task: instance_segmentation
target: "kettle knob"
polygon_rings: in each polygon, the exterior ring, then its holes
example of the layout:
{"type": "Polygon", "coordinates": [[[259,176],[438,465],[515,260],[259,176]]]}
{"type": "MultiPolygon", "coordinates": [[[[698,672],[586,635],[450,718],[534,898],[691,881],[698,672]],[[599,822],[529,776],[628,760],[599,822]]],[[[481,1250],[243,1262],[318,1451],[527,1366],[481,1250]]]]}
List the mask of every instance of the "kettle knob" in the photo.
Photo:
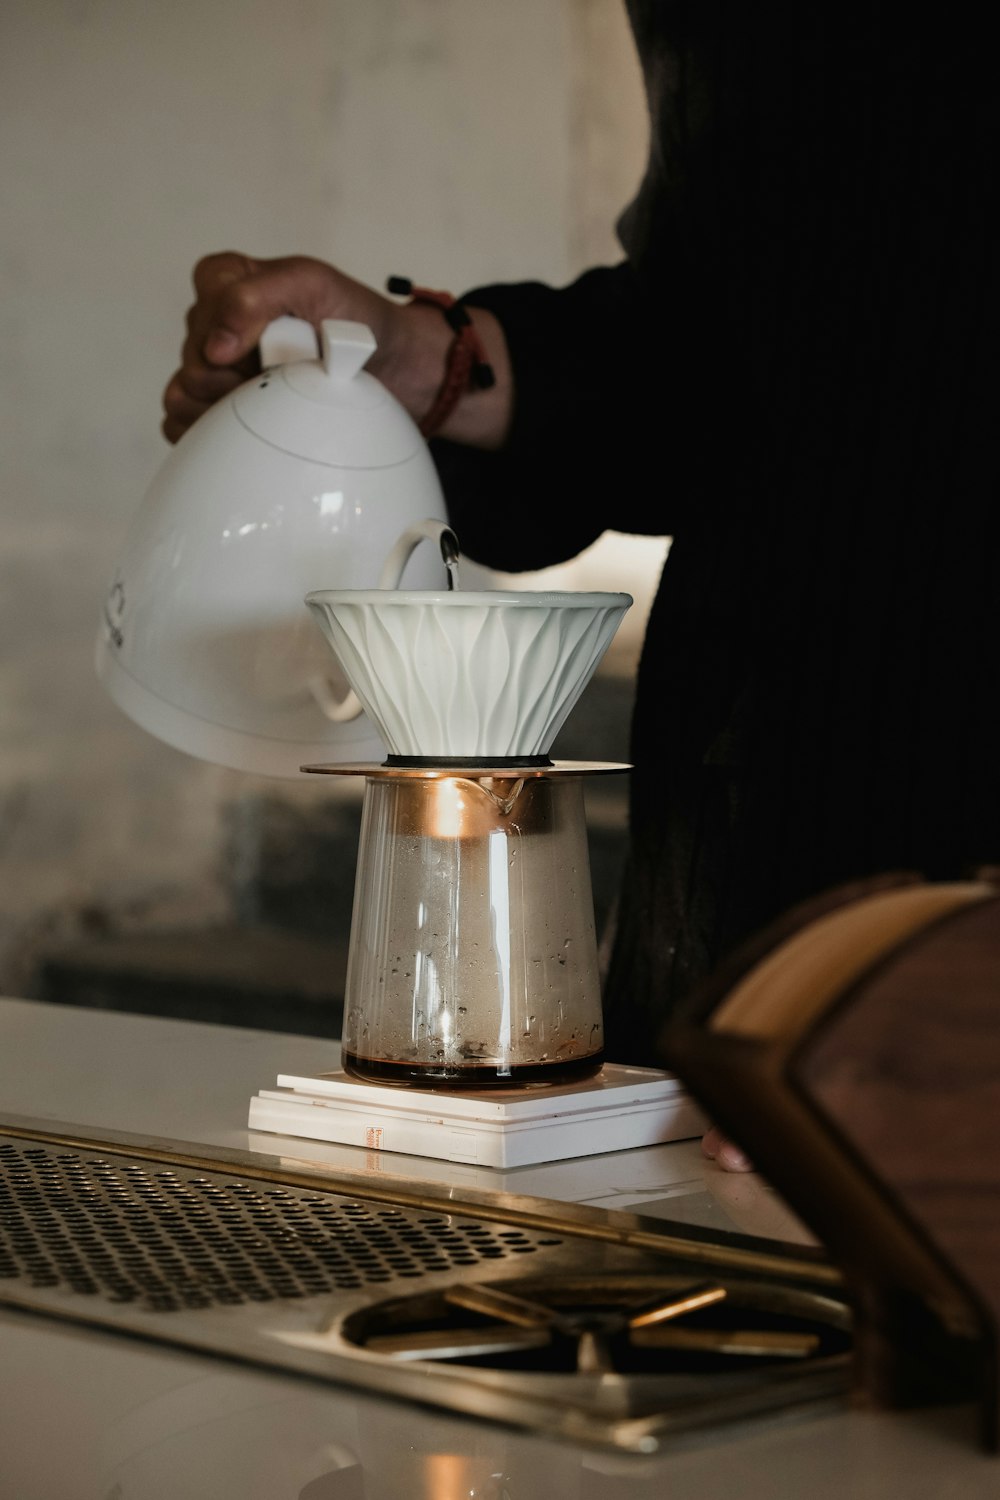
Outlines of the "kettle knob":
{"type": "MultiPolygon", "coordinates": [[[[370,329],[364,324],[345,320],[327,319],[321,323],[319,342],[322,366],[327,376],[337,381],[350,381],[359,373],[376,349],[376,341],[370,329]]],[[[317,358],[317,331],[309,321],[292,316],[282,316],[269,323],[261,334],[258,345],[262,368],[269,369],[277,366],[308,361],[315,362],[317,358]]]]}
{"type": "Polygon", "coordinates": [[[321,344],[323,365],[328,376],[333,379],[346,381],[354,378],[364,366],[376,349],[376,340],[371,330],[364,324],[349,321],[327,319],[321,323],[321,344]]]}

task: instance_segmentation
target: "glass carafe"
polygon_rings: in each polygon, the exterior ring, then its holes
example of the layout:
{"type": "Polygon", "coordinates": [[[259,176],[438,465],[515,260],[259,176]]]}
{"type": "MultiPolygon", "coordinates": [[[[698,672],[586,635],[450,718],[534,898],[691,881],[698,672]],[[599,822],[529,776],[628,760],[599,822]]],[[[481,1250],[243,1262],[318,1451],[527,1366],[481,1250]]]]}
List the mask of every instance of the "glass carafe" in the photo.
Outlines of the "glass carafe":
{"type": "Polygon", "coordinates": [[[596,1071],[602,1062],[603,1034],[582,777],[552,771],[505,775],[375,768],[366,780],[345,1003],[344,1066],[355,1075],[376,1080],[478,1088],[526,1083],[568,1082],[596,1071]]]}

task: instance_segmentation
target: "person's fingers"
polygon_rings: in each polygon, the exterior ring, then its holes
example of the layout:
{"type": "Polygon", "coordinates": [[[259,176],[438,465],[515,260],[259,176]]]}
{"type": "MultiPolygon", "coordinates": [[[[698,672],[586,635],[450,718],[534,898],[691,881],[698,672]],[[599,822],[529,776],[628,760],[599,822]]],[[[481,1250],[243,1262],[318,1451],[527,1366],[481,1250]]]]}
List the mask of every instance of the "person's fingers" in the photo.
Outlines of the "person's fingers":
{"type": "Polygon", "coordinates": [[[716,1157],[716,1164],[728,1172],[743,1173],[755,1171],[753,1164],[747,1155],[737,1146],[732,1141],[724,1140],[716,1157]]]}
{"type": "Polygon", "coordinates": [[[168,416],[161,422],[161,432],[164,438],[171,444],[176,444],[189,429],[191,423],[184,423],[168,416]]]}
{"type": "Polygon", "coordinates": [[[201,356],[211,365],[231,365],[245,358],[256,346],[266,326],[279,316],[292,315],[317,325],[325,318],[340,316],[361,317],[386,301],[377,294],[345,277],[321,261],[299,256],[257,261],[229,254],[211,259],[223,262],[206,271],[200,262],[195,279],[203,312],[192,321],[191,333],[200,343],[201,356]]]}
{"type": "Polygon", "coordinates": [[[232,365],[214,366],[205,361],[201,349],[207,312],[203,305],[195,304],[187,313],[188,333],[181,351],[181,362],[163,392],[162,403],[166,419],[163,425],[164,432],[172,442],[205,410],[260,370],[259,360],[253,353],[232,365]]]}
{"type": "Polygon", "coordinates": [[[253,274],[264,263],[240,252],[226,251],[207,255],[199,259],[193,270],[192,282],[199,301],[212,300],[224,286],[253,274]]]}
{"type": "MultiPolygon", "coordinates": [[[[196,264],[191,276],[196,298],[185,316],[188,333],[183,355],[184,366],[190,366],[206,363],[204,344],[216,325],[225,293],[259,271],[262,261],[238,252],[226,251],[202,257],[196,264]]],[[[231,361],[224,356],[216,362],[222,364],[233,362],[242,357],[238,350],[231,361]]]]}
{"type": "Polygon", "coordinates": [[[164,418],[161,429],[169,442],[176,442],[190,426],[222,396],[240,384],[243,378],[239,372],[232,370],[214,372],[220,379],[216,382],[192,380],[192,372],[181,369],[174,374],[164,391],[162,399],[164,418]]]}
{"type": "Polygon", "coordinates": [[[203,360],[193,337],[189,337],[183,348],[181,365],[164,394],[165,402],[175,383],[187,396],[208,402],[216,401],[259,370],[259,361],[249,356],[235,365],[218,366],[210,365],[203,360]]]}
{"type": "Polygon", "coordinates": [[[174,443],[205,410],[259,370],[258,342],[268,324],[284,314],[300,318],[317,327],[325,318],[342,318],[367,324],[372,329],[383,356],[392,346],[391,334],[398,329],[400,311],[395,303],[323,262],[304,255],[261,260],[229,250],[202,258],[193,269],[195,299],[186,316],[187,332],[178,368],[163,395],[164,419],[161,430],[174,443]]]}
{"type": "Polygon", "coordinates": [[[195,400],[189,397],[172,381],[164,394],[163,405],[165,415],[160,429],[169,442],[175,443],[204,412],[210,408],[211,402],[195,400]]]}
{"type": "Polygon", "coordinates": [[[701,1142],[702,1155],[713,1161],[724,1170],[734,1172],[749,1172],[754,1170],[753,1165],[744,1152],[732,1141],[723,1135],[714,1125],[706,1133],[701,1142]]]}
{"type": "Polygon", "coordinates": [[[212,403],[192,397],[175,381],[171,381],[164,393],[163,404],[165,413],[176,420],[190,424],[212,403]]]}

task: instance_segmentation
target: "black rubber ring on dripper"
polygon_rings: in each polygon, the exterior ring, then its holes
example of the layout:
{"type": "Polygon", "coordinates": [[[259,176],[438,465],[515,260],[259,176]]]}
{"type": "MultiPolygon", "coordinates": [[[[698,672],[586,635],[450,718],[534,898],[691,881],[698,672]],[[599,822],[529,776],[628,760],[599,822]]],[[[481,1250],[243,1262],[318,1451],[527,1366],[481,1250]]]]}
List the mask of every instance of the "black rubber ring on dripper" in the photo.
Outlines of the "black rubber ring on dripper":
{"type": "Polygon", "coordinates": [[[410,756],[389,754],[383,764],[386,768],[437,769],[528,769],[542,767],[551,767],[554,763],[550,757],[542,755],[517,757],[410,756]]]}

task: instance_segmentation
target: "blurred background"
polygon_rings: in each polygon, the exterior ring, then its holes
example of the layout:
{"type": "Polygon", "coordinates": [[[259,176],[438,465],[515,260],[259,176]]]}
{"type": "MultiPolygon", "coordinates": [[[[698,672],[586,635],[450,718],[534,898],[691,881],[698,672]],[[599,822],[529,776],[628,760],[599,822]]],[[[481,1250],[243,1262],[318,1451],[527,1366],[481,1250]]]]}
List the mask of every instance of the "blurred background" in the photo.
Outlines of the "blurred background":
{"type": "MultiPolygon", "coordinates": [[[[177,363],[194,261],[211,250],[314,254],[379,287],[391,272],[455,292],[485,281],[539,279],[562,285],[586,266],[620,259],[613,226],[640,177],[647,133],[638,68],[619,0],[62,0],[4,0],[0,10],[0,621],[0,992],[335,1035],[356,850],[356,789],[258,778],[202,764],[156,742],[122,716],[95,681],[92,653],[101,601],[128,524],[167,449],[159,433],[159,394],[177,363]]],[[[577,562],[547,575],[520,576],[516,585],[628,589],[637,601],[613,652],[564,732],[562,754],[625,757],[632,678],[645,616],[667,543],[608,535],[577,562]]],[[[602,918],[611,901],[624,834],[624,785],[592,809],[595,895],[602,918]]]]}

